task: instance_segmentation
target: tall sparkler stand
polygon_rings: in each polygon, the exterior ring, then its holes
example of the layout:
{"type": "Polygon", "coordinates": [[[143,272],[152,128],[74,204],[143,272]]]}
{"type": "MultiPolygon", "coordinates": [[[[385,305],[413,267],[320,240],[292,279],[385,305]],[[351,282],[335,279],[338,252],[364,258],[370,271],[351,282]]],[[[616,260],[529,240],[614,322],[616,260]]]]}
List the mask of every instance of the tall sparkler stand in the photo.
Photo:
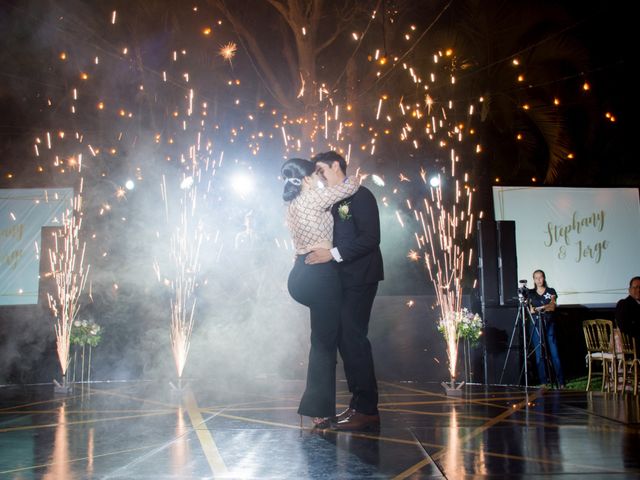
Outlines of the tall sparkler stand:
{"type": "Polygon", "coordinates": [[[471,368],[471,345],[469,339],[464,337],[463,342],[463,356],[465,376],[465,382],[473,382],[473,372],[471,368]]]}
{"type": "Polygon", "coordinates": [[[71,393],[73,389],[73,384],[67,381],[66,374],[62,376],[62,383],[60,383],[55,379],[53,379],[54,389],[54,394],[60,394],[65,395],[71,393]]]}

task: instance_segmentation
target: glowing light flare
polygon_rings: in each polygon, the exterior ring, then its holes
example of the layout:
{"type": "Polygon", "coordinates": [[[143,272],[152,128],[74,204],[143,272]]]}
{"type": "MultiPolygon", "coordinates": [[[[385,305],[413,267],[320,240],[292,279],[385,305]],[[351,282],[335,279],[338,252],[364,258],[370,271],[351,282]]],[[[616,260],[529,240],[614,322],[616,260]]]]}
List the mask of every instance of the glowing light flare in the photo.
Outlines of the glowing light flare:
{"type": "Polygon", "coordinates": [[[384,187],[385,185],[385,183],[383,179],[379,176],[375,174],[374,174],[371,176],[374,183],[374,184],[380,187],[384,187]]]}
{"type": "Polygon", "coordinates": [[[220,47],[219,54],[223,59],[231,63],[233,58],[236,54],[237,50],[237,46],[234,42],[230,42],[220,47]]]}

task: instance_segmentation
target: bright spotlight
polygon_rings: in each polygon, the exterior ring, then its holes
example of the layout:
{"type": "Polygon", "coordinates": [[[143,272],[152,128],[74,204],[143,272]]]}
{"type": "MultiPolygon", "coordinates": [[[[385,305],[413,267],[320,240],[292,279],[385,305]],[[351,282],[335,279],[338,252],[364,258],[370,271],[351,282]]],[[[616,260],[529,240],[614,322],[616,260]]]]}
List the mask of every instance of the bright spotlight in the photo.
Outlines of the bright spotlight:
{"type": "Polygon", "coordinates": [[[135,185],[135,184],[131,179],[127,180],[125,184],[125,188],[130,191],[134,189],[135,185]]]}
{"type": "Polygon", "coordinates": [[[183,179],[180,185],[180,188],[184,190],[189,189],[193,184],[193,178],[192,176],[188,176],[183,179]]]}
{"type": "Polygon", "coordinates": [[[433,188],[440,186],[441,182],[440,179],[440,175],[435,175],[437,176],[432,176],[429,181],[431,187],[435,187],[433,188]]]}
{"type": "Polygon", "coordinates": [[[372,177],[373,182],[378,186],[383,187],[385,186],[385,183],[383,179],[379,176],[375,174],[373,174],[372,177]]]}
{"type": "Polygon", "coordinates": [[[249,194],[253,189],[253,179],[249,176],[245,174],[237,174],[232,180],[232,184],[233,188],[239,195],[243,196],[249,194]]]}

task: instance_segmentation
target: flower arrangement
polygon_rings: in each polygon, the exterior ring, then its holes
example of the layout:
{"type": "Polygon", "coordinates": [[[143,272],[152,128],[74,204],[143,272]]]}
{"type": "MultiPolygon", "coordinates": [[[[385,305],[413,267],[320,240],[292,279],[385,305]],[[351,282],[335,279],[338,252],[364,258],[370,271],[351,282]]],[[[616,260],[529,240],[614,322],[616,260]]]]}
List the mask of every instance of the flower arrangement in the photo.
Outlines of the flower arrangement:
{"type": "Polygon", "coordinates": [[[102,330],[100,326],[93,321],[83,320],[75,320],[70,333],[70,340],[71,344],[83,346],[87,345],[91,347],[95,347],[100,343],[102,330]]]}
{"type": "Polygon", "coordinates": [[[444,319],[440,319],[438,326],[438,331],[447,337],[450,326],[455,326],[455,336],[458,338],[463,338],[469,341],[471,345],[477,345],[481,336],[483,323],[481,317],[476,313],[470,312],[466,307],[459,311],[448,311],[444,319]]]}
{"type": "Polygon", "coordinates": [[[449,361],[449,370],[451,378],[451,383],[442,382],[448,395],[461,396],[462,394],[461,388],[465,383],[464,381],[455,386],[455,382],[458,353],[458,343],[460,338],[465,338],[472,344],[477,343],[481,334],[482,324],[481,316],[468,311],[465,307],[460,310],[446,309],[441,307],[442,314],[437,327],[438,331],[443,334],[447,347],[447,353],[449,361]]]}

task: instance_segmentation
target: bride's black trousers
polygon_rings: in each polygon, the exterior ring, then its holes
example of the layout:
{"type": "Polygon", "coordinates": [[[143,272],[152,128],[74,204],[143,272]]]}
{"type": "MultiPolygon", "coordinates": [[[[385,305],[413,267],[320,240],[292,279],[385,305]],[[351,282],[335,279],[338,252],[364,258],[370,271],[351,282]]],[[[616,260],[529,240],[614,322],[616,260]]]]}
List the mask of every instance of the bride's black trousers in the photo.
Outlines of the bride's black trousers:
{"type": "Polygon", "coordinates": [[[300,415],[315,417],[329,417],[335,415],[336,401],[336,369],[337,351],[340,323],[341,297],[341,287],[337,263],[331,262],[322,264],[308,265],[304,263],[305,255],[299,255],[289,276],[288,288],[292,298],[310,309],[311,329],[311,347],[309,357],[306,386],[298,411],[300,415]]]}

